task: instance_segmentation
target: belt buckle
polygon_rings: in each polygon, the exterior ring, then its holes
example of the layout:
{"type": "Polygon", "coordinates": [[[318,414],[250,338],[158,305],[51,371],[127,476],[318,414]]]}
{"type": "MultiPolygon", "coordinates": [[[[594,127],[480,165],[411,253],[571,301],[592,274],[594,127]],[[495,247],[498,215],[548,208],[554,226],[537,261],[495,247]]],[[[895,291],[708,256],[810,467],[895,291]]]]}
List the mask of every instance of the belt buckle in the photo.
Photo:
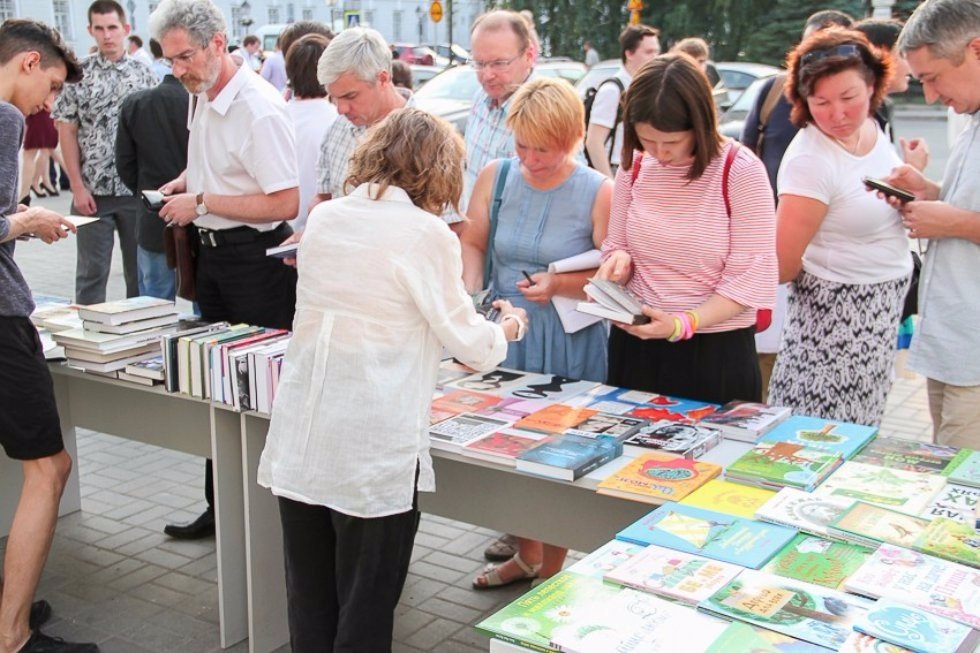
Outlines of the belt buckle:
{"type": "Polygon", "coordinates": [[[213,248],[217,248],[218,244],[214,230],[204,229],[199,229],[199,233],[201,237],[203,245],[213,248]]]}

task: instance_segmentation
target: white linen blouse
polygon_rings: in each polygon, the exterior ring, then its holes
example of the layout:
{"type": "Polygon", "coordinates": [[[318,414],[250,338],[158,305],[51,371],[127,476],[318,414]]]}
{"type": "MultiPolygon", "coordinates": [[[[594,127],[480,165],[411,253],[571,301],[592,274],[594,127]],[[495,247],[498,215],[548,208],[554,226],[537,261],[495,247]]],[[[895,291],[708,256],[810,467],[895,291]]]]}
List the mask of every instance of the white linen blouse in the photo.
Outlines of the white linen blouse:
{"type": "Polygon", "coordinates": [[[418,464],[418,491],[435,491],[428,436],[429,411],[443,345],[455,358],[480,371],[492,369],[504,359],[508,347],[502,328],[477,315],[462,283],[461,249],[457,238],[440,218],[415,206],[402,188],[390,187],[376,200],[378,186],[365,184],[346,197],[319,204],[311,213],[298,252],[299,279],[293,333],[285,358],[267,439],[258,469],[258,483],[280,496],[364,518],[383,517],[411,510],[418,464]]]}

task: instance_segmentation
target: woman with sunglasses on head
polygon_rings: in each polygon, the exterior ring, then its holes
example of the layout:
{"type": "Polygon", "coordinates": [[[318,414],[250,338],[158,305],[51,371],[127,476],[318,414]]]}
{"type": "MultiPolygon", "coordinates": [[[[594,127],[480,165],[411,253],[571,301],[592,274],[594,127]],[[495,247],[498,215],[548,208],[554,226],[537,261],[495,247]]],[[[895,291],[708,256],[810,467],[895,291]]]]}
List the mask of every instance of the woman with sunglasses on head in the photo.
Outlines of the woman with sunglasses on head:
{"type": "Polygon", "coordinates": [[[824,30],[806,39],[788,56],[786,94],[792,105],[791,120],[801,129],[784,155],[778,177],[777,247],[781,282],[792,282],[782,342],[769,388],[771,404],[790,406],[798,413],[871,425],[880,424],[891,383],[898,324],[911,270],[908,243],[898,212],[864,188],[863,177],[883,177],[902,161],[872,116],[888,90],[893,68],[888,53],[874,50],[860,32],[846,30],[824,30]]]}

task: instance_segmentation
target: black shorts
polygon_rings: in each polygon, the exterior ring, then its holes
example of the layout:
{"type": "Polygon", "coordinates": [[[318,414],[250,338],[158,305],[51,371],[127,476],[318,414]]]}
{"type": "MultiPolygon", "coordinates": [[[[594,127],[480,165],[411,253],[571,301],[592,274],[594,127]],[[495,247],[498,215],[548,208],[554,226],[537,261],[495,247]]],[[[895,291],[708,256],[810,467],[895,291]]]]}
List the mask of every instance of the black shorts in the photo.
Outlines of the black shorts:
{"type": "Polygon", "coordinates": [[[36,330],[28,318],[0,316],[0,444],[10,458],[21,460],[33,460],[55,455],[64,449],[59,417],[54,396],[52,379],[44,358],[42,346],[36,330]]]}

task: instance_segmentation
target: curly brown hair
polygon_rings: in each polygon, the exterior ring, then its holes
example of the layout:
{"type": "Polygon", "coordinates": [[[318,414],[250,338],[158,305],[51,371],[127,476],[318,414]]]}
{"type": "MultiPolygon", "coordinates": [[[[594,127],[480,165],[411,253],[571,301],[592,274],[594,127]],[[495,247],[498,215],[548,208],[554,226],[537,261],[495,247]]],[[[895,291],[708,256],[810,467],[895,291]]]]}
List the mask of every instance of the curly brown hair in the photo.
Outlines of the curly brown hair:
{"type": "Polygon", "coordinates": [[[829,28],[815,33],[802,42],[788,55],[786,63],[788,74],[785,90],[786,97],[792,106],[790,120],[796,127],[802,128],[814,121],[806,99],[814,92],[816,84],[821,79],[849,70],[857,70],[873,89],[868,113],[872,116],[885,98],[894,69],[889,53],[878,50],[871,46],[864,34],[856,30],[829,28]],[[841,46],[854,46],[854,52],[836,52],[841,46]]]}
{"type": "Polygon", "coordinates": [[[465,148],[462,138],[448,122],[418,109],[404,108],[393,112],[369,130],[365,138],[352,155],[345,187],[353,188],[365,183],[374,183],[380,185],[375,197],[381,197],[389,186],[395,186],[405,191],[417,207],[439,216],[449,204],[457,210],[463,186],[463,171],[465,148]]]}

